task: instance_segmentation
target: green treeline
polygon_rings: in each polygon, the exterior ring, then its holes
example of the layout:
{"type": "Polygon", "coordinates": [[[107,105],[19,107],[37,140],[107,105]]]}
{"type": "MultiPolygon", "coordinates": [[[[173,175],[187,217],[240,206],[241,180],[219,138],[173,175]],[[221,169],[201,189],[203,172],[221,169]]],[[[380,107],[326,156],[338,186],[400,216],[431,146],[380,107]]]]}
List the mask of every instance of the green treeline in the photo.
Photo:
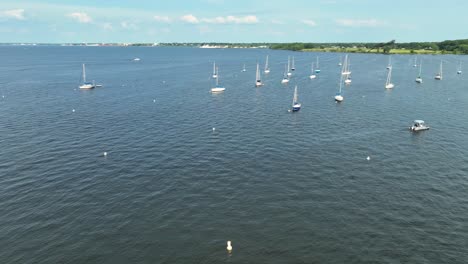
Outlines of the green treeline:
{"type": "Polygon", "coordinates": [[[419,42],[397,43],[393,40],[385,43],[277,43],[269,45],[271,49],[277,49],[299,51],[321,51],[344,52],[356,52],[389,53],[443,53],[468,54],[468,39],[462,40],[448,40],[440,42],[419,42]]]}

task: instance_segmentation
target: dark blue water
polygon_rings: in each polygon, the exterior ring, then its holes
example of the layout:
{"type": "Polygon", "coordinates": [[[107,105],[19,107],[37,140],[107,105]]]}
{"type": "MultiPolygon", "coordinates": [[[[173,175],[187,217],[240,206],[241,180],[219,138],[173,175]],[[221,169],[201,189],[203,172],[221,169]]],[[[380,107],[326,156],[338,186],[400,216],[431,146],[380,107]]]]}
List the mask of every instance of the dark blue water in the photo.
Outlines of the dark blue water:
{"type": "Polygon", "coordinates": [[[343,90],[345,101],[338,105],[332,100],[338,88],[340,54],[320,53],[321,72],[316,80],[309,80],[310,64],[317,54],[248,49],[140,48],[95,47],[0,47],[0,91],[4,97],[0,99],[0,256],[2,263],[442,263],[466,263],[468,258],[468,89],[468,74],[456,75],[456,67],[460,59],[468,66],[468,58],[461,56],[423,56],[423,85],[414,82],[417,73],[412,56],[392,56],[394,90],[384,90],[388,57],[383,55],[350,54],[353,84],[343,90]],[[266,86],[254,88],[256,60],[263,65],[266,54],[270,55],[271,74],[263,77],[266,86]],[[86,63],[88,78],[105,86],[88,91],[77,90],[82,63],[86,63]],[[214,59],[219,66],[221,84],[227,89],[222,95],[208,93],[214,82],[210,78],[214,59]],[[287,56],[295,56],[296,70],[288,87],[280,84],[287,56]],[[409,133],[408,128],[414,119],[424,119],[432,129],[421,133],[409,133]],[[288,113],[296,83],[303,108],[299,113],[288,113]],[[438,82],[433,79],[442,58],[444,62],[444,79],[438,82]],[[226,252],[226,240],[232,240],[234,249],[231,255],[226,252]],[[240,72],[245,62],[248,72],[240,72]],[[131,61],[140,56],[141,62],[131,61]]]}

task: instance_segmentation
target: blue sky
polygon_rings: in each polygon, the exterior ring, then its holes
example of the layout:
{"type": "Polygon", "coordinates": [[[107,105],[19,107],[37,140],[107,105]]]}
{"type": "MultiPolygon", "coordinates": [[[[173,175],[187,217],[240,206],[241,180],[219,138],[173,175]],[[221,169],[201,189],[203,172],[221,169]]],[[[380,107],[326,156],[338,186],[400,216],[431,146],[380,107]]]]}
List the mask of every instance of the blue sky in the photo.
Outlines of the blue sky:
{"type": "Polygon", "coordinates": [[[420,41],[435,41],[468,38],[468,21],[465,14],[468,9],[468,0],[449,0],[443,1],[425,0],[294,0],[287,1],[233,0],[129,0],[97,1],[83,0],[79,1],[55,0],[28,1],[18,0],[1,0],[0,5],[0,42],[30,42],[34,43],[47,42],[53,43],[72,42],[263,42],[381,42],[395,39],[399,42],[420,41]]]}

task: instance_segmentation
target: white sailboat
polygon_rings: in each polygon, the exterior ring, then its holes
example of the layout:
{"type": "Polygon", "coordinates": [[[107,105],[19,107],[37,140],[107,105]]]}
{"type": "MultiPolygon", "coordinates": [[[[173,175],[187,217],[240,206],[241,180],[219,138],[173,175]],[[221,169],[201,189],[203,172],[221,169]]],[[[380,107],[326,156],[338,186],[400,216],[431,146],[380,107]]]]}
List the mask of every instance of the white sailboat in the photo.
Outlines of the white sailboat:
{"type": "Polygon", "coordinates": [[[319,67],[319,58],[317,55],[316,60],[316,68],[315,72],[318,73],[322,72],[321,71],[319,67]]]}
{"type": "Polygon", "coordinates": [[[301,108],[301,103],[298,102],[298,97],[297,88],[297,84],[295,87],[293,99],[292,106],[292,111],[295,112],[299,111],[301,108]]]}
{"type": "Polygon", "coordinates": [[[225,91],[225,88],[219,85],[219,77],[218,66],[216,69],[216,86],[213,88],[211,90],[212,93],[217,93],[225,91]]]}
{"type": "Polygon", "coordinates": [[[259,63],[257,63],[256,78],[255,86],[258,87],[262,86],[263,84],[261,80],[260,72],[259,63]]]}
{"type": "MultiPolygon", "coordinates": [[[[352,81],[351,76],[350,78],[350,74],[348,74],[347,73],[346,78],[344,82],[346,85],[350,85],[352,81]]],[[[349,70],[350,64],[347,64],[347,68],[348,68],[347,72],[351,73],[349,70]]]]}
{"type": "Polygon", "coordinates": [[[246,72],[246,69],[245,64],[244,62],[242,72],[246,72]]]}
{"type": "Polygon", "coordinates": [[[81,84],[79,86],[80,89],[92,89],[96,87],[96,84],[95,86],[94,81],[91,83],[86,81],[86,75],[85,64],[82,64],[82,77],[81,84]]]}
{"type": "Polygon", "coordinates": [[[289,83],[289,79],[287,75],[288,71],[287,73],[287,67],[285,64],[285,69],[282,81],[281,82],[282,84],[286,84],[289,83]]]}
{"type": "Polygon", "coordinates": [[[292,73],[290,71],[290,57],[288,56],[287,71],[287,76],[290,77],[292,76],[292,73]]]}
{"type": "Polygon", "coordinates": [[[392,67],[390,67],[387,75],[387,78],[385,86],[386,89],[390,89],[394,88],[394,84],[391,81],[392,67]]]}
{"type": "Polygon", "coordinates": [[[460,60],[459,65],[457,70],[457,74],[462,74],[462,63],[460,60]]]}
{"type": "Polygon", "coordinates": [[[294,55],[292,58],[291,71],[295,71],[295,60],[294,55]]]}
{"type": "MultiPolygon", "coordinates": [[[[342,94],[342,90],[343,76],[345,75],[341,74],[340,73],[339,89],[338,94],[337,92],[334,98],[336,102],[341,102],[345,99],[344,98],[342,94]]],[[[343,64],[342,71],[343,72],[344,70],[344,66],[343,64]]]]}
{"type": "Polygon", "coordinates": [[[212,78],[215,79],[217,78],[216,67],[216,65],[214,61],[213,63],[213,73],[212,78]]]}
{"type": "Polygon", "coordinates": [[[391,69],[392,68],[391,55],[389,56],[389,60],[388,64],[387,69],[391,69]]]}
{"type": "Polygon", "coordinates": [[[269,65],[268,64],[269,60],[269,56],[267,54],[266,59],[266,60],[264,72],[266,74],[270,73],[269,65]]]}
{"type": "Polygon", "coordinates": [[[342,56],[340,56],[340,60],[339,61],[338,66],[342,66],[342,56]]]}
{"type": "Polygon", "coordinates": [[[351,73],[349,69],[349,59],[347,54],[345,55],[344,66],[344,71],[341,73],[344,75],[350,75],[351,73]]]}
{"type": "Polygon", "coordinates": [[[439,71],[434,78],[437,80],[442,80],[443,76],[442,72],[443,64],[442,66],[442,61],[441,59],[439,71]]]}
{"type": "Polygon", "coordinates": [[[311,75],[308,77],[311,79],[315,79],[316,77],[316,75],[314,73],[314,63],[311,63],[311,75]]]}
{"type": "Polygon", "coordinates": [[[414,80],[418,83],[422,83],[423,81],[421,76],[422,70],[422,61],[421,59],[419,66],[419,74],[417,78],[414,80]]]}

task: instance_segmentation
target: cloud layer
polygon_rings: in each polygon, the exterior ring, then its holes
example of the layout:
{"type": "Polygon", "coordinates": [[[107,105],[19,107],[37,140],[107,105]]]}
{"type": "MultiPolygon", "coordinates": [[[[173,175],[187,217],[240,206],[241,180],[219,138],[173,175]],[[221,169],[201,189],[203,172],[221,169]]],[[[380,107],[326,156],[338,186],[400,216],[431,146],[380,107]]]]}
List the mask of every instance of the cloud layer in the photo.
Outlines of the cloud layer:
{"type": "Polygon", "coordinates": [[[19,20],[25,20],[24,11],[26,10],[22,9],[14,9],[10,10],[0,11],[0,18],[7,18],[19,20]]]}
{"type": "Polygon", "coordinates": [[[259,22],[259,20],[256,16],[252,15],[242,16],[221,16],[210,18],[200,18],[200,19],[195,16],[191,14],[190,14],[180,17],[181,21],[192,24],[206,23],[211,24],[255,24],[259,22]]]}

